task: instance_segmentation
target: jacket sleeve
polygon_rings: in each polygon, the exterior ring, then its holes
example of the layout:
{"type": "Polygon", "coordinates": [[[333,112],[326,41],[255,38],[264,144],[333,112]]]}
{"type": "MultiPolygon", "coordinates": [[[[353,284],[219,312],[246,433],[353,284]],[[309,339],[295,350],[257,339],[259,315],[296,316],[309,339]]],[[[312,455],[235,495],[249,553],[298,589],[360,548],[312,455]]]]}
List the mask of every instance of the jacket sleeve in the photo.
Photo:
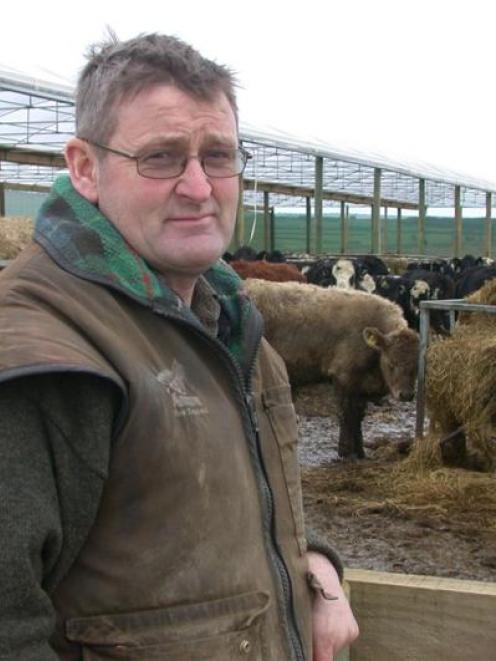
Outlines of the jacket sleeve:
{"type": "Polygon", "coordinates": [[[54,628],[55,616],[50,595],[77,555],[94,520],[107,473],[110,445],[117,401],[114,386],[97,377],[85,374],[53,374],[24,377],[0,384],[0,658],[4,661],[35,661],[57,659],[48,642],[54,628]]]}
{"type": "Polygon", "coordinates": [[[306,529],[306,535],[308,551],[313,551],[318,552],[327,557],[336,570],[340,580],[342,583],[344,571],[342,562],[339,556],[332,546],[330,546],[324,538],[315,531],[307,526],[306,529]]]}

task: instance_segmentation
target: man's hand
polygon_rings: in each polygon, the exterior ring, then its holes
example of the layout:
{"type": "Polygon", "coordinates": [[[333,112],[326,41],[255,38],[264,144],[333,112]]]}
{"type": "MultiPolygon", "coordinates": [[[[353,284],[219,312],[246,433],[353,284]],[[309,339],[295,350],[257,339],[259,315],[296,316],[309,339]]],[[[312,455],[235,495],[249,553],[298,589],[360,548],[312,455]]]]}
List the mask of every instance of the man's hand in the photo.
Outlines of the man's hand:
{"type": "Polygon", "coordinates": [[[316,590],[313,600],[312,615],[313,661],[333,661],[334,657],[345,647],[350,644],[357,638],[359,631],[358,626],[340,583],[336,570],[327,558],[321,554],[310,550],[307,554],[310,572],[314,577],[313,582],[314,586],[320,584],[326,596],[337,597],[337,599],[326,599],[321,590],[316,590]]]}

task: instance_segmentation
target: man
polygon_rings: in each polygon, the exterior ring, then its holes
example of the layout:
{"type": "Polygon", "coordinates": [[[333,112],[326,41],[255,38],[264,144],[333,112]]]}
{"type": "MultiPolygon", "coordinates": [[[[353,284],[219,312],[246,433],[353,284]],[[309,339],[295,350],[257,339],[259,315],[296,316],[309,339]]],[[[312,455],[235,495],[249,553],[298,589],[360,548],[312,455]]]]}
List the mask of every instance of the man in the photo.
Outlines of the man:
{"type": "Polygon", "coordinates": [[[94,50],[80,77],[76,105],[77,136],[69,141],[65,151],[71,178],[59,178],[38,217],[33,244],[2,274],[0,286],[0,400],[2,573],[0,659],[146,659],[230,661],[234,658],[327,660],[357,636],[357,627],[339,584],[339,561],[319,544],[305,541],[297,460],[295,421],[283,362],[263,339],[260,315],[240,292],[238,278],[219,260],[233,234],[241,174],[248,156],[238,144],[237,115],[232,74],[175,38],[150,34],[123,43],[113,42],[94,50]]]}

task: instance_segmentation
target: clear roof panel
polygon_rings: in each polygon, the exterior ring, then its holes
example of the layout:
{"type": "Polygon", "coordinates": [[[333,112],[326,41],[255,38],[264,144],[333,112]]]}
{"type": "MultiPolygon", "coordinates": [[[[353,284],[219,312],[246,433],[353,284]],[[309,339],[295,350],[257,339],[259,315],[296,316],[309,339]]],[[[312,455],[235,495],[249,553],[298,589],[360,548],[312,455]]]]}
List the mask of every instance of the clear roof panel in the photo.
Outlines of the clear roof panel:
{"type": "MultiPolygon", "coordinates": [[[[245,202],[263,205],[263,190],[270,190],[270,203],[274,206],[305,206],[305,197],[313,195],[316,157],[323,157],[323,186],[325,206],[339,204],[339,195],[357,196],[356,203],[370,203],[373,195],[375,168],[381,168],[381,200],[389,206],[406,204],[417,205],[419,194],[419,178],[425,179],[426,206],[453,207],[455,185],[460,185],[462,205],[468,207],[486,207],[486,192],[496,193],[496,183],[485,181],[423,163],[393,161],[380,154],[360,152],[356,150],[338,151],[328,144],[310,140],[302,140],[278,131],[264,131],[252,126],[241,124],[240,135],[243,145],[254,156],[248,163],[245,174],[251,189],[245,192],[245,202]]],[[[40,153],[61,153],[66,140],[74,134],[74,112],[73,87],[46,82],[8,71],[0,71],[0,183],[50,185],[61,169],[40,165],[15,164],[15,156],[10,150],[34,150],[40,153]]],[[[496,195],[492,195],[492,204],[496,207],[496,195]]]]}

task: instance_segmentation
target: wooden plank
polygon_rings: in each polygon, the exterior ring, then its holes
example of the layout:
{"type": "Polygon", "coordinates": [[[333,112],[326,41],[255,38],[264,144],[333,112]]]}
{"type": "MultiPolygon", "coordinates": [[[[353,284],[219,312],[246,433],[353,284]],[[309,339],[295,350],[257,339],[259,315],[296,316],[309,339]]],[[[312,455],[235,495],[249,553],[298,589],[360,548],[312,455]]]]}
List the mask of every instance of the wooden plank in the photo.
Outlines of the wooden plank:
{"type": "Polygon", "coordinates": [[[359,570],[345,570],[345,578],[350,586],[352,607],[360,627],[360,638],[351,646],[350,661],[466,661],[470,659],[488,661],[496,658],[496,584],[425,576],[408,575],[359,570]]]}

